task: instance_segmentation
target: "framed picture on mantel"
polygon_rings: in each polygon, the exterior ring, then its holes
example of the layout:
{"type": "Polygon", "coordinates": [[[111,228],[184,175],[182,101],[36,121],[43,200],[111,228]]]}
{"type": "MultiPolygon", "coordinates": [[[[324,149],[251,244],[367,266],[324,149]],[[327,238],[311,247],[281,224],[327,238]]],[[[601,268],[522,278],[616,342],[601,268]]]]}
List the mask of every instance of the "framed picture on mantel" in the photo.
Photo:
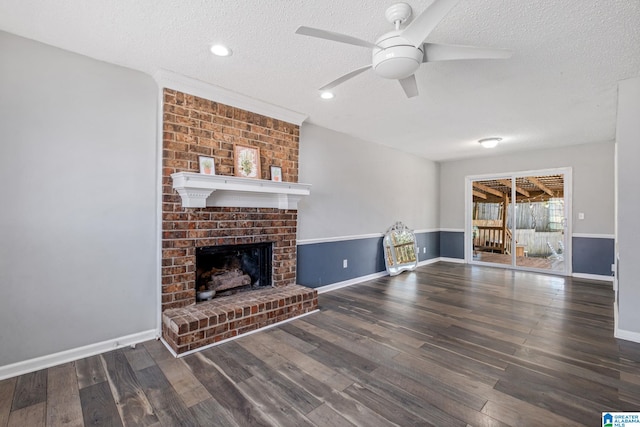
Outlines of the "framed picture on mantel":
{"type": "Polygon", "coordinates": [[[215,171],[214,160],[212,157],[198,156],[199,158],[199,171],[201,174],[210,175],[215,175],[215,171]]]}
{"type": "Polygon", "coordinates": [[[281,167],[275,166],[271,166],[270,168],[271,176],[271,180],[275,182],[282,182],[282,171],[281,167]]]}
{"type": "Polygon", "coordinates": [[[261,175],[260,164],[260,152],[259,148],[240,145],[236,144],[234,147],[234,175],[240,177],[259,179],[261,175]]]}

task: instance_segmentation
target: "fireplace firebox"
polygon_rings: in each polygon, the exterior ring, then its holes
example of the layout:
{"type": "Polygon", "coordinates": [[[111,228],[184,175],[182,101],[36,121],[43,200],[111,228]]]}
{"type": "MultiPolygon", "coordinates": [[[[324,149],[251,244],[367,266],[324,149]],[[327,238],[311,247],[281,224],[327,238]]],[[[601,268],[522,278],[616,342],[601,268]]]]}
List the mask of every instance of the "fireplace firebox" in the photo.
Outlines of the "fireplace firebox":
{"type": "Polygon", "coordinates": [[[271,274],[272,270],[272,242],[259,243],[200,247],[196,248],[196,302],[206,301],[214,297],[230,295],[242,291],[272,286],[271,274]]]}

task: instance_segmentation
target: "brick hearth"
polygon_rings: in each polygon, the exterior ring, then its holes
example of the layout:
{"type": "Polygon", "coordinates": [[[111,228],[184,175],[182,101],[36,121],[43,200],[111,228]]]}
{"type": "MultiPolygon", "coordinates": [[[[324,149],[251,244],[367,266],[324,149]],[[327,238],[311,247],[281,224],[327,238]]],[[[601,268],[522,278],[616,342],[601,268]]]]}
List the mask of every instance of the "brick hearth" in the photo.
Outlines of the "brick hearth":
{"type": "Polygon", "coordinates": [[[261,289],[247,293],[241,293],[226,297],[215,299],[189,307],[166,310],[163,314],[163,336],[165,340],[177,354],[196,349],[301,315],[318,309],[317,291],[298,285],[291,285],[286,287],[261,289]]]}
{"type": "Polygon", "coordinates": [[[171,174],[177,172],[199,172],[198,156],[202,155],[214,158],[215,174],[233,176],[233,154],[234,144],[260,148],[261,179],[270,179],[270,166],[281,166],[283,182],[298,182],[299,126],[173,90],[163,89],[163,159],[162,180],[163,192],[162,215],[162,290],[163,336],[177,352],[182,352],[317,309],[317,297],[314,291],[295,285],[296,263],[297,211],[268,208],[231,208],[227,207],[183,208],[180,196],[173,190],[171,174]],[[270,305],[278,309],[264,309],[259,316],[244,317],[244,312],[255,307],[253,292],[217,298],[210,302],[195,304],[195,247],[260,242],[273,242],[273,255],[272,288],[258,291],[261,298],[273,298],[270,305]],[[243,312],[241,320],[233,314],[233,325],[229,321],[229,312],[243,312]],[[191,328],[196,320],[198,325],[196,329],[191,328]],[[220,321],[222,311],[226,320],[220,321]],[[186,319],[190,319],[188,326],[184,326],[186,319]]]}

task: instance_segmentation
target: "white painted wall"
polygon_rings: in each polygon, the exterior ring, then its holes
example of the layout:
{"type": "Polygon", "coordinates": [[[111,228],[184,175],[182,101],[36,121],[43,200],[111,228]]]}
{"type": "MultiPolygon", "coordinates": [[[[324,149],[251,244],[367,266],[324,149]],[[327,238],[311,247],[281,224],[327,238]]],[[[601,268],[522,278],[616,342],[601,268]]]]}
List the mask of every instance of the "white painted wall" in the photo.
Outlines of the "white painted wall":
{"type": "Polygon", "coordinates": [[[617,147],[617,176],[618,190],[617,229],[617,249],[619,258],[618,297],[619,310],[618,315],[618,333],[622,332],[621,337],[640,342],[640,273],[640,265],[638,261],[640,257],[640,194],[638,190],[640,157],[640,77],[619,82],[618,99],[618,113],[616,139],[617,147]]]}
{"type": "Polygon", "coordinates": [[[502,155],[444,162],[440,163],[440,224],[442,228],[464,229],[465,190],[465,176],[566,167],[571,167],[573,174],[573,233],[606,234],[614,235],[614,142],[605,142],[572,146],[502,155]],[[578,220],[578,212],[585,212],[585,220],[578,220]]]}
{"type": "Polygon", "coordinates": [[[312,184],[311,194],[300,202],[298,216],[298,240],[384,233],[395,221],[402,221],[412,229],[437,229],[439,224],[438,195],[438,167],[437,163],[365,141],[317,126],[305,123],[301,127],[300,143],[299,182],[312,184]]]}
{"type": "Polygon", "coordinates": [[[0,367],[19,362],[154,329],[157,316],[157,299],[156,166],[156,133],[157,89],[152,79],[144,74],[84,57],[12,35],[0,31],[0,180],[3,184],[0,221],[0,367]]]}

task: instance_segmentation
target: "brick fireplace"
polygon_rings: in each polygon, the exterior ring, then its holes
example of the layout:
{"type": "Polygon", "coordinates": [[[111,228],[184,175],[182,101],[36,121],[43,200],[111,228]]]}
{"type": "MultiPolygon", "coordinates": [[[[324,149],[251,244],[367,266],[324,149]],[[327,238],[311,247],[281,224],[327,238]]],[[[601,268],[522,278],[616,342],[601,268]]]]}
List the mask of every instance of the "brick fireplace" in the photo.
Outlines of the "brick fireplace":
{"type": "Polygon", "coordinates": [[[281,166],[283,182],[296,183],[298,178],[298,152],[299,126],[289,123],[170,89],[163,89],[162,209],[162,290],[163,338],[178,354],[217,342],[245,332],[312,311],[317,308],[317,293],[313,290],[296,285],[296,254],[297,210],[288,209],[249,207],[219,207],[189,208],[183,207],[181,197],[173,188],[172,174],[178,172],[199,172],[198,155],[214,158],[216,175],[232,176],[234,172],[233,153],[235,144],[260,148],[261,179],[270,179],[270,166],[281,166]],[[249,292],[244,292],[196,304],[196,248],[226,245],[245,245],[254,243],[270,243],[272,252],[271,287],[249,292]]]}

